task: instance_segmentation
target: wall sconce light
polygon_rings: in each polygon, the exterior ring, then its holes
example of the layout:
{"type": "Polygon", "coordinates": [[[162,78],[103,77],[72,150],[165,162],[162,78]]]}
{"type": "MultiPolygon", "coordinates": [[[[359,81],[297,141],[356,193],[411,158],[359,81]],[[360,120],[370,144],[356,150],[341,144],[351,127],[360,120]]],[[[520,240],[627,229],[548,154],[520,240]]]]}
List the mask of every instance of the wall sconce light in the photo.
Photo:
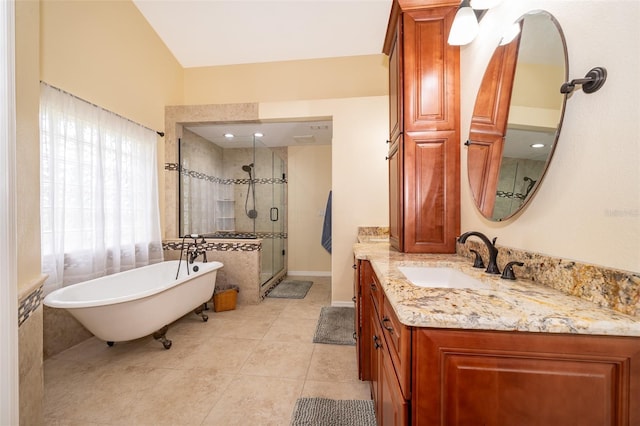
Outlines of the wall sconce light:
{"type": "Polygon", "coordinates": [[[503,0],[463,0],[460,5],[457,11],[449,34],[448,41],[448,45],[459,46],[469,44],[475,39],[479,31],[479,23],[482,18],[488,9],[492,8],[500,4],[503,0]]]}
{"type": "Polygon", "coordinates": [[[464,0],[460,5],[454,19],[449,35],[448,40],[448,45],[459,46],[469,44],[477,35],[479,31],[479,26],[478,19],[475,12],[471,7],[468,0],[464,0]]]}

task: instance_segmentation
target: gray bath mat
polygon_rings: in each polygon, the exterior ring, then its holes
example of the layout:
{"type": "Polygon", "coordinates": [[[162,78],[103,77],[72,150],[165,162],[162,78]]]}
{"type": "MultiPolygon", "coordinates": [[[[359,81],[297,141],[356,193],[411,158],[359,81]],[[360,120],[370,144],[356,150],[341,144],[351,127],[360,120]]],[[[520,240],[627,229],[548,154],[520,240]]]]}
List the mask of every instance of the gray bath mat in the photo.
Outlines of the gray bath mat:
{"type": "Polygon", "coordinates": [[[337,426],[376,426],[376,422],[373,403],[373,400],[336,400],[321,398],[299,398],[296,403],[292,417],[291,426],[324,426],[328,425],[337,426]]]}
{"type": "Polygon", "coordinates": [[[346,345],[355,345],[354,332],[355,309],[352,307],[322,307],[313,341],[315,343],[346,345]]]}
{"type": "Polygon", "coordinates": [[[309,289],[313,283],[312,281],[286,280],[280,283],[273,289],[268,293],[267,297],[278,298],[301,299],[305,297],[309,289]]]}

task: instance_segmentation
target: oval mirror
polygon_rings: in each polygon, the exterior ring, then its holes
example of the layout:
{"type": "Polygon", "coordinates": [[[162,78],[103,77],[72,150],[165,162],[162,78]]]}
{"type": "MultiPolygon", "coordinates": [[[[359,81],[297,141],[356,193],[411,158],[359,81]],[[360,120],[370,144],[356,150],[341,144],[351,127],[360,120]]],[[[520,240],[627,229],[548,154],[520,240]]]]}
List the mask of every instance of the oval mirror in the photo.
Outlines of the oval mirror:
{"type": "Polygon", "coordinates": [[[559,25],[553,16],[544,11],[535,11],[526,14],[518,20],[503,38],[493,55],[487,67],[477,96],[470,127],[467,156],[469,182],[476,206],[486,218],[496,221],[507,219],[520,210],[532,197],[539,185],[548,166],[557,143],[565,107],[566,96],[558,90],[568,77],[566,45],[559,25]]]}

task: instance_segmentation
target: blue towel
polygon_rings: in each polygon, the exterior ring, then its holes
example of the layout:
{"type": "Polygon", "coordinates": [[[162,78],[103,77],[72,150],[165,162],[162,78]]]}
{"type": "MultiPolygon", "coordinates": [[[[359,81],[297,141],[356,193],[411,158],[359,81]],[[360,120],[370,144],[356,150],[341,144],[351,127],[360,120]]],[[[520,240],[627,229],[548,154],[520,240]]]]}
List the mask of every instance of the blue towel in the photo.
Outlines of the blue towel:
{"type": "Polygon", "coordinates": [[[321,242],[322,246],[331,254],[332,239],[331,232],[331,216],[332,194],[331,190],[328,197],[324,219],[321,242]]]}

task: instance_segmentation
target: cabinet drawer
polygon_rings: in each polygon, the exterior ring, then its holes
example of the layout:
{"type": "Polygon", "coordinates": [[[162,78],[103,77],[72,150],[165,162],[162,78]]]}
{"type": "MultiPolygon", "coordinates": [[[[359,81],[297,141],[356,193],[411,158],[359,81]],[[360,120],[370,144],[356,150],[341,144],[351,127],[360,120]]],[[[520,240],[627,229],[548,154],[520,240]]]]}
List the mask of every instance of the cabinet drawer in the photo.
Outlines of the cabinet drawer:
{"type": "Polygon", "coordinates": [[[397,317],[388,300],[385,299],[383,303],[383,309],[381,313],[381,324],[388,349],[403,395],[406,399],[410,399],[411,383],[411,332],[410,328],[402,324],[397,317]]]}
{"type": "Polygon", "coordinates": [[[367,285],[369,286],[369,290],[371,297],[373,305],[378,313],[382,313],[382,302],[384,298],[382,288],[374,272],[371,275],[371,279],[367,285]]]}

